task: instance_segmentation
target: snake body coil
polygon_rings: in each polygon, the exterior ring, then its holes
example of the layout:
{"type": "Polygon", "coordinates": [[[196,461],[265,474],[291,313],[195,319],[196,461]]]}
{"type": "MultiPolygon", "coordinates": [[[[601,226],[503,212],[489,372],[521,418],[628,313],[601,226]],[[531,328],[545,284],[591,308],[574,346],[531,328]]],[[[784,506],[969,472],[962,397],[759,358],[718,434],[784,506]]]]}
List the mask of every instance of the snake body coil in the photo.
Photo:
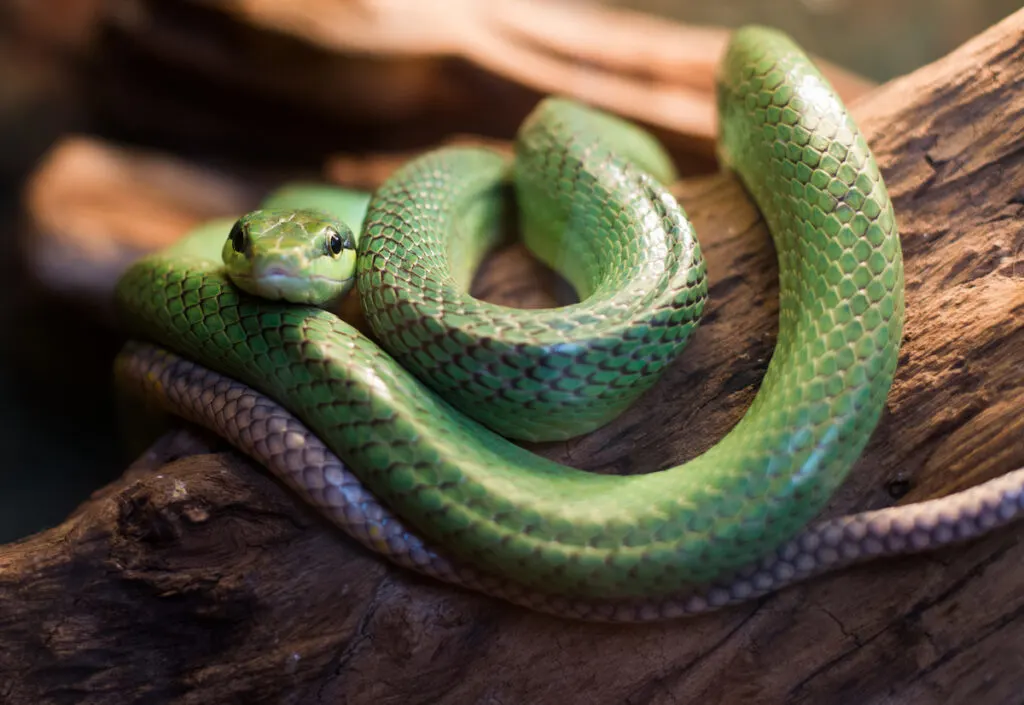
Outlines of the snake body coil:
{"type": "MultiPolygon", "coordinates": [[[[417,158],[394,174],[373,196],[357,241],[356,286],[379,346],[327,311],[270,302],[239,291],[216,262],[181,249],[140,259],[119,281],[117,302],[134,331],[275,399],[319,437],[378,498],[417,532],[458,560],[502,580],[569,600],[642,600],[670,596],[712,582],[777,550],[813,518],[848,472],[877,424],[896,366],[904,313],[902,259],[893,211],[875,161],[845,108],[802,52],[778,32],[748,27],[735,33],[719,75],[720,152],[756,200],[775,242],[780,270],[780,325],[777,347],[755,400],[741,421],[711,449],[684,465],[638,476],[601,476],[560,465],[530,453],[506,438],[541,440],[571,437],[607,423],[655,383],[697,326],[708,293],[703,258],[684,211],[660,184],[674,177],[669,159],[647,134],[617,119],[563,100],[545,100],[522,126],[513,163],[485,149],[447,148],[417,158]],[[538,257],[565,275],[579,293],[579,304],[543,311],[516,310],[479,301],[467,294],[473,273],[499,232],[503,185],[514,182],[526,243],[538,257]]],[[[311,437],[295,431],[296,454],[311,437]]]]}

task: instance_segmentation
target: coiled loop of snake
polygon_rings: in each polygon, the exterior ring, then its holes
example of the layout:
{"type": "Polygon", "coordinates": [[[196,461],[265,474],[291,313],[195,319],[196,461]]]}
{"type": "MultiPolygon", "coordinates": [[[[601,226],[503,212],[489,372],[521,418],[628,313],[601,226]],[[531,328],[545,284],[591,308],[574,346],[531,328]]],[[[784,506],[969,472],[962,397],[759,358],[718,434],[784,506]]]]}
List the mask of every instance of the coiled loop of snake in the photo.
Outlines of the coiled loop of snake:
{"type": "Polygon", "coordinates": [[[358,244],[358,285],[364,308],[385,351],[329,312],[262,301],[241,293],[208,261],[180,253],[152,255],[133,266],[118,284],[118,303],[135,331],[275,398],[318,434],[382,500],[425,536],[460,559],[532,588],[556,594],[607,599],[670,595],[751,562],[784,542],[817,513],[856,460],[876,425],[894,374],[904,318],[902,260],[891,204],[871,153],[842,104],[803,53],[784,36],[750,27],[735,33],[718,79],[722,157],[739,175],[764,215],[776,245],[780,272],[780,328],[775,352],[754,402],[741,421],[710,450],[681,466],[629,477],[592,475],[535,456],[491,429],[519,438],[562,438],[600,426],[635,400],[676,356],[698,321],[706,293],[703,260],[684,213],[653,174],[666,178],[665,158],[647,135],[606,116],[557,99],[544,102],[520,132],[520,152],[512,168],[527,244],[578,288],[581,303],[551,311],[515,311],[474,300],[466,294],[472,271],[494,240],[506,163],[486,150],[446,149],[412,160],[374,194],[358,244]]]}

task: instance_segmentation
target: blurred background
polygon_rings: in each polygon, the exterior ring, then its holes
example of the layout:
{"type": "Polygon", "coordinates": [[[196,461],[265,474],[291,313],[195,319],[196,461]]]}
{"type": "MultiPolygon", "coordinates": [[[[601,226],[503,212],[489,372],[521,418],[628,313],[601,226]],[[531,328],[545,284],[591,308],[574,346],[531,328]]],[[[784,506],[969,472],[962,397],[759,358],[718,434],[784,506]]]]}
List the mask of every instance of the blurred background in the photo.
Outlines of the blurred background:
{"type": "Polygon", "coordinates": [[[905,0],[901,2],[877,0],[719,0],[713,3],[693,0],[613,0],[604,4],[653,13],[683,22],[733,27],[749,23],[767,24],[786,31],[808,50],[878,82],[909,72],[944,55],[969,38],[1022,7],[1020,0],[905,0]]]}
{"type": "MultiPolygon", "coordinates": [[[[0,0],[0,445],[0,541],[9,541],[58,523],[91,492],[119,475],[139,450],[123,444],[124,420],[112,389],[111,361],[122,342],[107,297],[123,262],[173,237],[201,218],[246,207],[280,179],[304,176],[370,186],[391,163],[455,134],[507,139],[536,96],[558,82],[606,94],[587,71],[603,64],[614,75],[629,75],[643,91],[654,81],[682,107],[658,127],[681,136],[676,154],[693,153],[693,172],[709,169],[709,77],[719,34],[685,35],[683,25],[719,29],[754,22],[781,27],[812,53],[867,80],[851,79],[850,96],[934,60],[1021,7],[1019,0],[717,0],[620,0],[601,2],[493,2],[493,10],[461,25],[457,2],[338,0],[248,1],[0,0]],[[656,52],[654,33],[676,38],[656,52]],[[623,22],[618,9],[640,13],[623,22]]],[[[644,102],[623,91],[622,104],[642,112],[644,102]]]]}

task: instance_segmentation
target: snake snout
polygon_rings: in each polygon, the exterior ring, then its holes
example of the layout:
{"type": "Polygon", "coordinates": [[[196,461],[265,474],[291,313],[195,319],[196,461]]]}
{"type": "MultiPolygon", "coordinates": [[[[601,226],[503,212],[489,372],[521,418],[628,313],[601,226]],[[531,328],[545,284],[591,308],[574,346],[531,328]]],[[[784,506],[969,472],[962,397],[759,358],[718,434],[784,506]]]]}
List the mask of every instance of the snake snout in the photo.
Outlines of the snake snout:
{"type": "Polygon", "coordinates": [[[258,268],[254,273],[258,278],[278,278],[292,276],[292,274],[289,270],[282,266],[276,264],[258,268]]]}
{"type": "Polygon", "coordinates": [[[279,281],[292,278],[302,277],[303,269],[299,259],[277,253],[267,257],[264,253],[256,253],[249,263],[249,274],[253,279],[268,281],[279,281]]]}

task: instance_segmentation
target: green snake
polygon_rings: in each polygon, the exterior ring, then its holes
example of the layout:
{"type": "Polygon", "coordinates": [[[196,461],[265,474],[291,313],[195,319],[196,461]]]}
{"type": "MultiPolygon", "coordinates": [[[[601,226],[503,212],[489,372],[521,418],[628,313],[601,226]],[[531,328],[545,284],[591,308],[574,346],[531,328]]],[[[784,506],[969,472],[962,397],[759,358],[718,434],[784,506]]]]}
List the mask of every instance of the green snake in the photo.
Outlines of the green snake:
{"type": "Polygon", "coordinates": [[[718,76],[719,154],[748,190],[768,225],[779,261],[779,333],[774,353],[755,399],[741,420],[708,451],[682,465],[634,476],[596,475],[549,461],[514,442],[572,438],[607,424],[655,384],[697,328],[708,297],[707,275],[699,243],[680,203],[665,189],[676,177],[671,160],[651,134],[619,118],[556,96],[542,100],[520,127],[513,159],[485,148],[444,147],[409,161],[370,196],[311,186],[286,189],[238,220],[218,220],[128,268],[115,295],[124,322],[135,336],[116,361],[119,378],[174,412],[207,425],[270,468],[357,540],[409,568],[552,614],[634,622],[691,614],[745,599],[855,560],[922,549],[967,538],[1018,518],[1024,499],[1016,473],[952,498],[808,525],[845,478],[878,423],[897,365],[904,315],[902,256],[894,213],[874,157],[842,102],[799,47],[778,31],[749,26],[734,32],[718,76]],[[474,272],[500,239],[511,188],[526,247],[573,284],[580,302],[552,309],[520,310],[481,301],[468,294],[474,272]],[[330,311],[354,285],[375,342],[330,311]]]}

